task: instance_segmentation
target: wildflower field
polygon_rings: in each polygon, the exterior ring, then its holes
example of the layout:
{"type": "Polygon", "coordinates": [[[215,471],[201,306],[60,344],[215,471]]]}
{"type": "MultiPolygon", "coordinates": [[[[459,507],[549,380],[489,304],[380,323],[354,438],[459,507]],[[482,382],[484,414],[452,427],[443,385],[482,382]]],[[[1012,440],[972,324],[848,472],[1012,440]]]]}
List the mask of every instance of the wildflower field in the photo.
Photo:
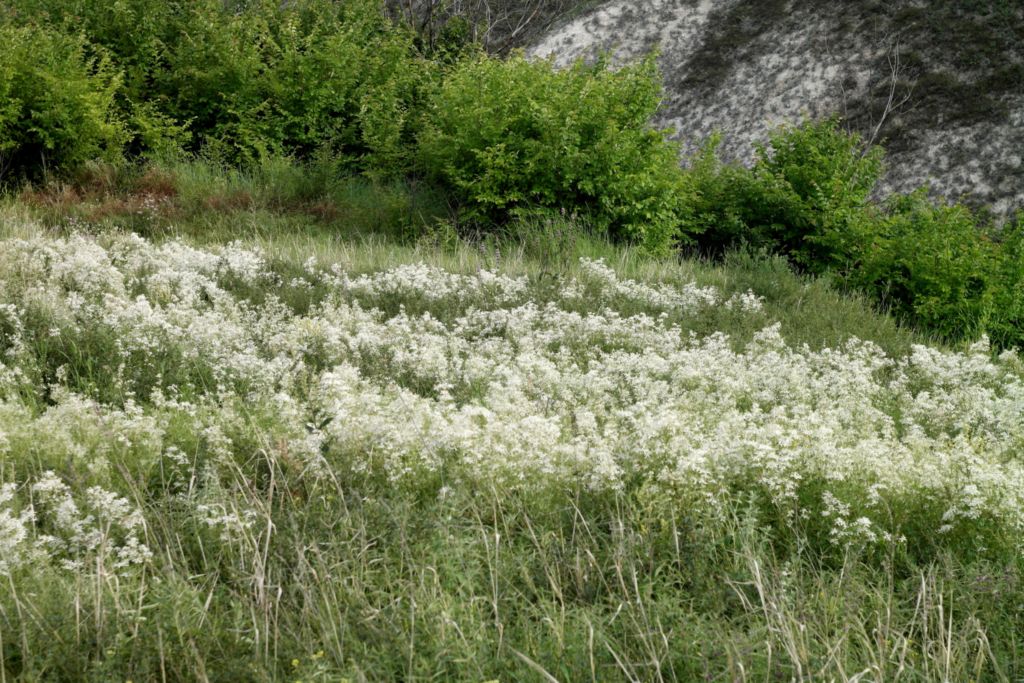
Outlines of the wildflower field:
{"type": "MultiPolygon", "coordinates": [[[[1024,683],[1024,224],[1024,210],[938,197],[932,188],[886,190],[885,150],[875,144],[889,107],[867,137],[856,132],[871,108],[786,123],[756,144],[749,166],[732,160],[733,141],[695,129],[658,129],[678,83],[706,84],[735,99],[718,47],[663,76],[655,52],[625,64],[610,54],[561,66],[517,49],[597,3],[592,0],[10,0],[0,3],[0,683],[668,682],[1024,683]]],[[[966,8],[963,21],[931,23],[974,27],[959,43],[984,46],[971,92],[1024,83],[1013,54],[1015,15],[1004,1],[998,13],[966,8]]],[[[695,11],[742,29],[740,52],[780,41],[743,17],[755,3],[673,3],[621,14],[627,24],[645,13],[681,30],[695,11]]],[[[921,80],[922,112],[965,97],[957,79],[921,80]]],[[[886,10],[872,0],[843,10],[909,28],[928,12],[886,10]]],[[[1008,151],[983,145],[970,163],[1000,168],[1008,151]]],[[[771,102],[782,81],[758,83],[771,102]]],[[[1010,173],[998,193],[1014,195],[1010,173]]]]}
{"type": "Polygon", "coordinates": [[[801,323],[799,308],[756,277],[771,261],[716,267],[670,261],[641,268],[625,259],[581,257],[558,268],[539,267],[527,258],[442,257],[425,250],[262,248],[252,240],[217,244],[121,233],[47,229],[7,217],[0,254],[0,681],[693,680],[1019,681],[1024,673],[1024,589],[1020,584],[1024,497],[1024,364],[1015,352],[991,352],[984,340],[957,351],[923,343],[860,305],[787,274],[796,297],[850,320],[857,311],[877,322],[875,340],[801,323]]]}

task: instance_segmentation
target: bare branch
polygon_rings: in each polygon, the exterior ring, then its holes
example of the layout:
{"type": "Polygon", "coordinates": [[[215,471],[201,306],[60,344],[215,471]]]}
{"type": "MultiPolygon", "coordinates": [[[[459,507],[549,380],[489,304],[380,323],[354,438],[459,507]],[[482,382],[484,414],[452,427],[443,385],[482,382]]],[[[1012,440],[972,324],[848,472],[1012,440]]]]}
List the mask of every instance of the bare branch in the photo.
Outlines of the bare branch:
{"type": "Polygon", "coordinates": [[[884,107],[865,146],[865,151],[877,142],[883,127],[890,115],[901,108],[911,99],[913,91],[912,83],[902,97],[897,102],[897,92],[900,84],[903,67],[900,54],[900,40],[898,35],[886,56],[890,71],[888,96],[884,107]]]}

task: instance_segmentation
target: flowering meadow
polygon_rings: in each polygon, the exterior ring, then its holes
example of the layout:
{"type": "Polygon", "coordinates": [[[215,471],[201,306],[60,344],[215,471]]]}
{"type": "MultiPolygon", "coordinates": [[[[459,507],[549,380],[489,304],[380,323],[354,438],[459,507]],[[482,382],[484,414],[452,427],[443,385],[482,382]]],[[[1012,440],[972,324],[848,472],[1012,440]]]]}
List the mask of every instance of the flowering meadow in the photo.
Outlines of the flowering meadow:
{"type": "Polygon", "coordinates": [[[760,295],[692,283],[629,279],[603,261],[583,258],[562,272],[528,276],[480,268],[460,273],[420,262],[361,273],[343,262],[284,262],[243,243],[206,247],[129,235],[49,234],[38,231],[0,244],[0,681],[105,680],[765,680],[1020,680],[1024,599],[1016,579],[1024,536],[1024,364],[1015,352],[993,353],[984,339],[959,351],[919,345],[896,357],[869,340],[850,339],[833,348],[791,343],[760,295]],[[694,320],[750,333],[695,332],[694,320]]]}

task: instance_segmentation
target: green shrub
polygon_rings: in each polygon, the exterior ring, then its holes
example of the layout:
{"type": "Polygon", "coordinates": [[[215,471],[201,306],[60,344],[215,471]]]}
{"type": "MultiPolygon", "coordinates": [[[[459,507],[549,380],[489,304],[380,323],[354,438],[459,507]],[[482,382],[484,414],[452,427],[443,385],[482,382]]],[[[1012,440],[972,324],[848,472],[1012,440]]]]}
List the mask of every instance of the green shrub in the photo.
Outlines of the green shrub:
{"type": "Polygon", "coordinates": [[[914,193],[891,200],[888,215],[879,219],[877,232],[871,244],[865,245],[863,261],[847,275],[848,282],[873,294],[895,311],[950,339],[970,339],[988,331],[994,302],[1006,284],[998,275],[999,249],[984,233],[969,209],[961,205],[950,205],[929,199],[925,188],[914,193]]]}
{"type": "Polygon", "coordinates": [[[882,172],[882,149],[875,147],[865,148],[859,136],[842,131],[836,118],[818,122],[808,122],[796,127],[779,129],[771,136],[769,144],[757,147],[757,160],[752,170],[719,162],[716,153],[717,139],[710,142],[689,172],[695,187],[692,231],[700,235],[698,243],[707,252],[721,253],[741,243],[770,248],[786,255],[803,270],[817,274],[833,268],[843,269],[856,259],[866,231],[871,231],[870,197],[882,172]]]}
{"type": "Polygon", "coordinates": [[[1018,218],[997,235],[987,219],[978,218],[967,207],[930,200],[926,189],[892,198],[884,205],[871,199],[882,171],[881,148],[865,148],[859,136],[844,132],[835,119],[778,130],[758,152],[753,169],[721,162],[717,154],[718,138],[712,138],[686,172],[691,186],[688,229],[704,252],[719,256],[743,243],[784,255],[802,271],[814,273],[832,272],[848,285],[865,292],[904,319],[951,340],[970,340],[986,333],[997,347],[1020,345],[1024,340],[1024,219],[1018,218]]]}
{"type": "Polygon", "coordinates": [[[463,203],[467,217],[502,224],[518,213],[540,207],[554,209],[566,207],[585,212],[597,228],[617,238],[639,243],[654,251],[665,251],[681,236],[686,184],[678,165],[678,149],[648,124],[660,101],[660,80],[653,58],[613,71],[603,61],[591,66],[579,61],[566,70],[556,70],[551,62],[530,61],[516,54],[504,62],[483,56],[457,64],[430,103],[419,142],[418,159],[425,173],[450,185],[463,203]]]}
{"type": "MultiPolygon", "coordinates": [[[[173,46],[186,26],[182,19],[187,13],[183,12],[183,3],[164,0],[118,0],[114,2],[98,2],[94,0],[10,0],[6,3],[10,12],[9,21],[20,24],[34,23],[58,28],[67,34],[82,33],[92,44],[102,46],[116,61],[123,73],[125,90],[134,95],[142,92],[149,86],[155,74],[166,67],[165,54],[168,48],[173,46]]],[[[190,4],[204,4],[202,0],[190,4]]]]}
{"type": "Polygon", "coordinates": [[[764,230],[758,229],[755,214],[764,207],[764,189],[758,182],[751,170],[735,163],[723,163],[717,153],[722,138],[716,134],[709,140],[701,151],[692,161],[686,173],[693,190],[689,197],[690,202],[687,231],[695,236],[696,245],[704,254],[715,257],[722,257],[742,246],[752,250],[778,251],[764,230]]]}
{"type": "Polygon", "coordinates": [[[1020,212],[1016,218],[1005,226],[999,236],[998,249],[991,303],[991,314],[988,318],[986,331],[994,345],[1001,348],[1016,346],[1024,348],[1024,212],[1020,212]]]}
{"type": "Polygon", "coordinates": [[[81,28],[93,45],[101,47],[126,73],[118,104],[134,132],[132,152],[164,152],[182,144],[232,162],[249,162],[280,155],[307,157],[323,147],[345,156],[354,170],[402,169],[411,137],[410,125],[421,87],[431,72],[430,62],[419,57],[412,32],[390,22],[377,0],[306,0],[284,3],[268,0],[238,3],[207,0],[185,3],[139,0],[104,3],[87,0],[14,0],[17,21],[81,28]]]}
{"type": "Polygon", "coordinates": [[[52,168],[78,166],[94,158],[117,159],[128,136],[112,105],[120,83],[120,76],[104,54],[96,55],[87,49],[85,39],[32,26],[18,27],[0,24],[0,137],[0,180],[6,180],[9,176],[38,177],[52,168]]]}
{"type": "Polygon", "coordinates": [[[870,197],[883,171],[882,158],[885,152],[879,147],[865,148],[860,136],[842,131],[836,118],[816,123],[807,123],[798,127],[781,129],[771,136],[769,147],[759,147],[755,174],[766,189],[766,194],[773,197],[776,213],[765,224],[772,239],[802,267],[814,273],[847,265],[862,242],[865,223],[872,223],[865,213],[870,208],[870,197]]]}
{"type": "Polygon", "coordinates": [[[190,140],[180,121],[167,112],[165,98],[158,97],[153,88],[160,74],[167,69],[166,55],[190,29],[182,19],[186,14],[178,3],[161,0],[119,0],[115,2],[96,2],[92,0],[11,0],[8,4],[8,21],[17,25],[42,25],[69,35],[82,36],[89,50],[104,53],[122,74],[121,82],[114,104],[119,117],[126,123],[131,136],[125,150],[131,154],[156,152],[167,153],[180,148],[190,140]]]}
{"type": "Polygon", "coordinates": [[[188,31],[169,52],[167,68],[156,75],[151,96],[167,104],[164,110],[177,121],[188,122],[202,143],[230,159],[252,160],[282,154],[305,157],[324,146],[348,158],[353,169],[401,167],[403,145],[408,142],[408,111],[430,66],[417,56],[410,33],[392,25],[373,0],[338,3],[322,0],[283,5],[276,2],[256,3],[243,12],[225,12],[219,3],[201,3],[189,9],[188,31]]]}

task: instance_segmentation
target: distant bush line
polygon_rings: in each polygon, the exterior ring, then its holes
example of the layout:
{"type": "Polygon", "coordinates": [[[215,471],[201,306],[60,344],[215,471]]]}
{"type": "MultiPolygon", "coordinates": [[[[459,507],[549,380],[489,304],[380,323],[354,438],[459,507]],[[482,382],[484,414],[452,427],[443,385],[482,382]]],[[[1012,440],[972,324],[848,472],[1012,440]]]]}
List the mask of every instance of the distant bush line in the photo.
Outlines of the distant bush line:
{"type": "Polygon", "coordinates": [[[194,155],[241,167],[284,158],[300,163],[328,159],[335,173],[378,180],[415,179],[432,185],[449,198],[459,223],[486,230],[508,225],[516,218],[566,212],[597,235],[640,245],[656,255],[686,248],[716,257],[743,245],[783,254],[802,272],[832,275],[841,285],[869,293],[901,318],[955,341],[987,334],[999,348],[1024,345],[1024,215],[999,226],[959,205],[930,200],[925,190],[877,201],[876,189],[883,170],[881,149],[869,147],[832,120],[780,130],[761,148],[751,169],[719,161],[714,140],[684,168],[679,165],[679,148],[649,123],[661,103],[661,79],[653,58],[614,70],[602,61],[557,70],[548,62],[490,55],[473,39],[481,34],[468,19],[456,15],[426,25],[397,21],[380,0],[210,0],[182,1],[11,0],[0,13],[0,182],[9,185],[68,173],[98,159],[117,165],[194,155]]]}
{"type": "Polygon", "coordinates": [[[760,146],[752,169],[721,163],[716,156],[714,139],[685,173],[691,188],[690,214],[682,231],[703,251],[716,255],[743,243],[786,255],[801,272],[831,275],[847,287],[869,293],[896,315],[951,341],[972,340],[986,334],[999,349],[1024,345],[1024,214],[1001,225],[960,205],[930,198],[926,188],[878,201],[874,199],[883,170],[881,147],[864,145],[858,135],[847,133],[835,119],[778,130],[767,145],[760,146]]]}

